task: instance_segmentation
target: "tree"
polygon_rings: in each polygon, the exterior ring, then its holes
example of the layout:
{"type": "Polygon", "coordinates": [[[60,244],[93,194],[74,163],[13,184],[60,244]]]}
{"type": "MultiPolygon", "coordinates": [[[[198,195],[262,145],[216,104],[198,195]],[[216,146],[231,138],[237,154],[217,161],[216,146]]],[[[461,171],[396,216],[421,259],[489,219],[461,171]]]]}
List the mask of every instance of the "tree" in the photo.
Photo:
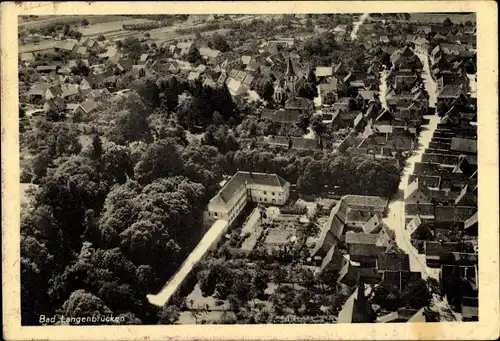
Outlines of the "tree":
{"type": "Polygon", "coordinates": [[[453,25],[453,23],[450,18],[447,17],[444,21],[444,23],[443,21],[444,26],[449,27],[453,25]]]}
{"type": "Polygon", "coordinates": [[[403,290],[402,295],[403,295],[403,299],[406,303],[406,305],[413,309],[419,309],[429,305],[431,300],[431,294],[426,281],[423,279],[419,279],[409,283],[403,290]]]}
{"type": "Polygon", "coordinates": [[[106,37],[104,35],[100,34],[97,38],[97,41],[102,41],[106,40],[106,37]]]}
{"type": "Polygon", "coordinates": [[[313,83],[307,82],[306,82],[298,88],[298,96],[301,97],[307,98],[311,100],[318,96],[317,88],[313,83]]]}
{"type": "Polygon", "coordinates": [[[73,292],[70,296],[64,303],[62,307],[62,312],[64,316],[71,317],[94,317],[98,318],[110,316],[112,312],[98,297],[87,292],[84,290],[80,289],[73,292]]]}
{"type": "Polygon", "coordinates": [[[173,305],[168,305],[170,306],[165,306],[161,308],[161,309],[158,313],[158,323],[160,324],[164,324],[171,325],[176,323],[180,315],[179,309],[177,306],[173,305]]]}
{"type": "Polygon", "coordinates": [[[145,32],[147,33],[144,33],[144,37],[149,38],[151,37],[149,36],[151,36],[149,32],[145,32]]]}
{"type": "Polygon", "coordinates": [[[190,48],[187,54],[186,59],[189,62],[195,65],[200,64],[202,59],[197,47],[193,44],[190,48]]]}
{"type": "Polygon", "coordinates": [[[385,309],[390,311],[394,311],[404,306],[405,304],[402,294],[396,286],[386,284],[382,283],[375,288],[374,293],[373,302],[377,304],[381,307],[385,309]]]}
{"type": "Polygon", "coordinates": [[[89,25],[89,21],[85,18],[84,18],[81,23],[81,25],[85,27],[89,25]]]}
{"type": "Polygon", "coordinates": [[[288,275],[288,271],[284,268],[280,266],[279,266],[274,269],[273,270],[273,280],[278,283],[278,287],[279,286],[286,280],[288,275]]]}
{"type": "Polygon", "coordinates": [[[265,100],[266,101],[271,101],[273,98],[274,91],[274,87],[272,83],[269,79],[260,79],[255,86],[255,90],[261,98],[265,100]]]}
{"type": "Polygon", "coordinates": [[[91,158],[92,160],[96,160],[100,158],[103,153],[103,149],[102,142],[101,138],[97,135],[94,135],[92,141],[91,158]]]}
{"type": "Polygon", "coordinates": [[[221,52],[225,52],[229,51],[229,44],[228,44],[226,39],[222,36],[217,33],[216,33],[211,36],[211,37],[208,42],[208,47],[216,50],[220,50],[221,52]]]}

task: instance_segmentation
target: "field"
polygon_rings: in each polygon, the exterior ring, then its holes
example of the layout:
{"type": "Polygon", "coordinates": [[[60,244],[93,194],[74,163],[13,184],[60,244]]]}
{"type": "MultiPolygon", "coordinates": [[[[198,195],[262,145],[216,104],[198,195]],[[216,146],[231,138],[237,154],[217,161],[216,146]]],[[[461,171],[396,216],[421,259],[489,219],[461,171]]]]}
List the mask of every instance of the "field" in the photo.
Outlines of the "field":
{"type": "Polygon", "coordinates": [[[111,21],[121,21],[125,20],[130,19],[129,17],[120,15],[89,15],[85,16],[81,15],[63,15],[61,16],[42,16],[35,18],[19,17],[19,22],[18,24],[19,28],[36,28],[51,24],[57,23],[68,24],[80,24],[85,17],[91,25],[111,21]]]}
{"type": "Polygon", "coordinates": [[[474,13],[469,14],[447,13],[410,13],[411,21],[416,21],[420,23],[443,23],[446,18],[448,18],[454,23],[464,23],[467,21],[476,22],[476,17],[474,13]]]}
{"type": "Polygon", "coordinates": [[[122,25],[127,24],[136,24],[148,22],[151,22],[151,20],[145,19],[133,19],[122,17],[115,21],[108,22],[104,22],[92,24],[86,27],[79,27],[78,31],[80,31],[84,36],[91,37],[96,37],[101,34],[105,34],[111,32],[123,31],[122,25]]]}

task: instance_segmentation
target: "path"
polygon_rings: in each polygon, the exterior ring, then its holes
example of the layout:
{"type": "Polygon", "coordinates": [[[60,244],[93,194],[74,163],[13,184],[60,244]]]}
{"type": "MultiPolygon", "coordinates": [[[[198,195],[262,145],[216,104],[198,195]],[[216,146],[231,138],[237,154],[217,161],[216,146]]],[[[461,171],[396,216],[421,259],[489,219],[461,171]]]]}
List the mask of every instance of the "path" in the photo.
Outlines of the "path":
{"type": "Polygon", "coordinates": [[[424,83],[425,88],[429,96],[429,107],[434,108],[436,107],[437,97],[437,87],[436,83],[433,78],[430,71],[430,64],[432,61],[429,56],[427,52],[422,51],[418,50],[413,51],[419,58],[423,64],[422,76],[424,83]]]}
{"type": "Polygon", "coordinates": [[[369,13],[366,13],[362,14],[359,20],[353,23],[353,29],[350,36],[352,41],[356,40],[357,38],[357,33],[360,27],[368,17],[369,15],[369,13]]]}
{"type": "Polygon", "coordinates": [[[250,233],[250,236],[244,240],[241,246],[241,249],[246,250],[252,250],[256,243],[259,236],[262,231],[262,227],[258,226],[255,229],[255,225],[259,223],[260,217],[260,209],[256,206],[245,223],[240,234],[242,236],[247,233],[250,233]]]}
{"type": "Polygon", "coordinates": [[[148,294],[147,297],[148,301],[152,304],[160,307],[164,306],[176,291],[193,268],[219,239],[226,231],[228,226],[228,222],[224,220],[217,220],[207,232],[199,243],[182,264],[180,268],[166,284],[159,294],[154,295],[148,294]]]}
{"type": "Polygon", "coordinates": [[[419,255],[417,251],[411,243],[410,235],[405,228],[405,211],[404,198],[405,190],[408,184],[409,175],[413,174],[415,163],[421,161],[423,153],[428,146],[435,130],[440,119],[437,115],[430,115],[423,118],[428,120],[428,124],[422,126],[422,131],[419,137],[419,144],[413,155],[407,161],[403,173],[399,187],[399,194],[389,202],[388,209],[388,216],[384,218],[384,222],[395,231],[396,237],[396,242],[399,248],[409,254],[410,258],[410,266],[412,271],[421,271],[423,278],[432,277],[438,279],[436,271],[427,267],[425,261],[425,255],[419,255]]]}
{"type": "Polygon", "coordinates": [[[388,109],[387,102],[387,98],[386,100],[388,88],[387,85],[387,79],[389,71],[388,70],[384,70],[380,72],[380,76],[379,95],[379,100],[381,104],[384,109],[388,109]]]}

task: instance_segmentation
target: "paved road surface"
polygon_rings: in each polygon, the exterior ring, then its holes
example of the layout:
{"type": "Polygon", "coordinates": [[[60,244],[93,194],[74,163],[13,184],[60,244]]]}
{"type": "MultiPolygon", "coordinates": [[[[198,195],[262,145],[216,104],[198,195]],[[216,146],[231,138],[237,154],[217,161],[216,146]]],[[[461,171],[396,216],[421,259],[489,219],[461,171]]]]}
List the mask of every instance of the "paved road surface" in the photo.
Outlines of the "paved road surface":
{"type": "Polygon", "coordinates": [[[379,100],[381,104],[384,109],[388,109],[386,97],[388,88],[387,85],[387,79],[389,71],[388,70],[384,70],[380,72],[380,77],[379,96],[379,100]]]}
{"type": "Polygon", "coordinates": [[[228,225],[228,222],[224,220],[217,220],[212,226],[199,243],[187,258],[175,274],[166,284],[159,294],[154,295],[148,294],[147,298],[150,303],[160,307],[164,306],[175,292],[193,268],[203,257],[213,244],[219,240],[220,236],[224,234],[228,225]]]}

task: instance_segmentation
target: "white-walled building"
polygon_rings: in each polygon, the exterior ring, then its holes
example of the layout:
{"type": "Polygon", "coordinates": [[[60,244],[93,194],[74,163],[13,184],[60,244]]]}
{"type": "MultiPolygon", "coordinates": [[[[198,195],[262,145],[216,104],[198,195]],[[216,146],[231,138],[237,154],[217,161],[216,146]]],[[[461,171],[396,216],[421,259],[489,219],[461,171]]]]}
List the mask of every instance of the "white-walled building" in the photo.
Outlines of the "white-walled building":
{"type": "Polygon", "coordinates": [[[223,219],[231,223],[236,219],[243,209],[248,201],[272,204],[277,205],[283,205],[287,200],[289,195],[290,185],[287,181],[275,174],[258,173],[238,171],[209,202],[207,210],[210,217],[217,219],[223,219]]]}

